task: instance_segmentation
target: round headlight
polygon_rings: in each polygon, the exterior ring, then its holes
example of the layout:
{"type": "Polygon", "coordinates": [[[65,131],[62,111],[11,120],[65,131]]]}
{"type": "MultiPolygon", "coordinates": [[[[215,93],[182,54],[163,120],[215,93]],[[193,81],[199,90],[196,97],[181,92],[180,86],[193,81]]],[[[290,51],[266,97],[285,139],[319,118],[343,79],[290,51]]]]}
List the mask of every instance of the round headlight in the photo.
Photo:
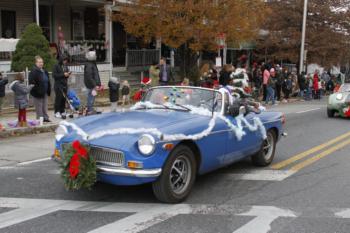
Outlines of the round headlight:
{"type": "Polygon", "coordinates": [[[343,96],[341,93],[338,93],[336,96],[337,101],[338,100],[342,100],[343,96]]]}
{"type": "Polygon", "coordinates": [[[56,129],[56,133],[55,137],[57,141],[60,141],[68,132],[67,128],[65,126],[61,125],[56,129]]]}
{"type": "Polygon", "coordinates": [[[147,134],[143,134],[138,141],[138,148],[141,153],[145,155],[149,155],[153,153],[155,149],[155,140],[152,135],[147,134]]]}

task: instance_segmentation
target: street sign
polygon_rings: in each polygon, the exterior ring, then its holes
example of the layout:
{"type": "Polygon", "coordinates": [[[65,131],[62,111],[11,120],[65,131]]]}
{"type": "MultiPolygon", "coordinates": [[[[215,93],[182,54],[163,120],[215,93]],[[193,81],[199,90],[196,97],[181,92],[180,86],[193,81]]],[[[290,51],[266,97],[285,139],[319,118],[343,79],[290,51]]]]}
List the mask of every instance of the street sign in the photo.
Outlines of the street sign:
{"type": "Polygon", "coordinates": [[[216,39],[216,42],[219,48],[222,49],[225,47],[226,37],[225,33],[219,33],[216,39]]]}

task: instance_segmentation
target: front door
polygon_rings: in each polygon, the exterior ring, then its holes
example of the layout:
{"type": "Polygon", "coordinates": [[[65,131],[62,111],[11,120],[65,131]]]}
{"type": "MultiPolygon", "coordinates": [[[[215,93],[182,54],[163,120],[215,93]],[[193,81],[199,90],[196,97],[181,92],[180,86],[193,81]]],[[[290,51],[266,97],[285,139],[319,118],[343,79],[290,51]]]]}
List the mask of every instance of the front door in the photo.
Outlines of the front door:
{"type": "Polygon", "coordinates": [[[119,22],[113,22],[113,65],[117,66],[118,67],[125,67],[127,42],[127,35],[124,29],[124,26],[119,22]]]}
{"type": "MultiPolygon", "coordinates": [[[[251,155],[259,149],[261,145],[262,140],[261,139],[260,130],[251,131],[243,122],[243,129],[234,129],[227,131],[227,137],[226,135],[227,140],[226,153],[226,163],[229,164],[235,161],[239,160],[243,158],[251,155]],[[244,134],[240,139],[236,134],[244,134]]],[[[249,124],[254,125],[253,118],[255,114],[250,112],[245,118],[249,124]]],[[[226,116],[233,125],[237,127],[237,118],[230,116],[226,116]]]]}

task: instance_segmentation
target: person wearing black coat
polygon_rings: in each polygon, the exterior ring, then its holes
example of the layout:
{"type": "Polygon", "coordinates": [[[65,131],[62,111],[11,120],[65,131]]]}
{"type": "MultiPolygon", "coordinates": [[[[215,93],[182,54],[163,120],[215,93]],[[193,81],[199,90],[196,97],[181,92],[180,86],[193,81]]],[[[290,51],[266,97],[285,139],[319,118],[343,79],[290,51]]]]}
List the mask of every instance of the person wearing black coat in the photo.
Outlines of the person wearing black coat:
{"type": "Polygon", "coordinates": [[[65,119],[65,105],[66,101],[65,96],[67,96],[68,84],[68,79],[70,75],[70,73],[67,65],[68,61],[68,57],[61,57],[58,62],[53,68],[53,77],[55,82],[54,84],[55,98],[54,109],[55,113],[55,117],[65,119]]]}
{"type": "Polygon", "coordinates": [[[44,64],[43,60],[40,56],[36,56],[35,59],[35,65],[31,71],[29,75],[29,84],[33,84],[33,87],[30,93],[33,97],[33,102],[35,107],[36,113],[36,117],[38,120],[41,116],[42,117],[44,118],[44,122],[50,122],[48,114],[48,96],[50,96],[51,92],[51,85],[49,75],[47,71],[43,68],[44,64]]]}
{"type": "Polygon", "coordinates": [[[227,64],[225,65],[224,65],[223,69],[220,73],[219,79],[219,83],[221,86],[225,86],[228,85],[231,79],[231,74],[233,70],[233,67],[231,65],[227,64]]]}
{"type": "Polygon", "coordinates": [[[108,83],[109,90],[109,94],[111,105],[111,111],[114,112],[115,112],[117,107],[117,103],[119,99],[119,92],[120,84],[117,78],[115,77],[111,77],[108,83]]]}
{"type": "Polygon", "coordinates": [[[96,63],[96,52],[94,51],[89,51],[86,55],[87,63],[85,64],[84,71],[84,83],[87,89],[88,89],[87,100],[87,114],[93,114],[94,112],[93,106],[95,101],[95,98],[97,94],[97,91],[101,85],[101,83],[98,69],[96,63]]]}
{"type": "Polygon", "coordinates": [[[5,86],[6,86],[8,82],[7,78],[3,78],[2,73],[0,73],[0,114],[2,110],[2,108],[3,100],[5,96],[5,86]]]}
{"type": "Polygon", "coordinates": [[[300,92],[299,93],[300,97],[304,97],[304,92],[306,89],[306,83],[305,74],[306,76],[305,72],[303,72],[299,75],[298,76],[298,80],[299,88],[300,92]]]}

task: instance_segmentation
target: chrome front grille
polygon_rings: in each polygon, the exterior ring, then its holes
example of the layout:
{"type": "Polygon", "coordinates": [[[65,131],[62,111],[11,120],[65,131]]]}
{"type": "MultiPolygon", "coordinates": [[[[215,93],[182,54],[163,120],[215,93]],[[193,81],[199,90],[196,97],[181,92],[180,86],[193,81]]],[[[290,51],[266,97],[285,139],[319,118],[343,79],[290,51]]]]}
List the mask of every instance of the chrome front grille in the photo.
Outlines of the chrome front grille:
{"type": "MultiPolygon", "coordinates": [[[[104,148],[96,147],[92,146],[89,151],[89,155],[93,157],[97,163],[120,167],[124,166],[124,156],[123,152],[122,152],[115,150],[104,148]]],[[[66,149],[70,148],[72,144],[64,143],[61,146],[62,152],[64,153],[66,149]]]]}
{"type": "Polygon", "coordinates": [[[115,150],[104,148],[95,147],[91,147],[90,149],[90,153],[89,153],[96,161],[98,163],[115,166],[120,166],[118,167],[124,166],[124,155],[122,152],[115,150]]]}

